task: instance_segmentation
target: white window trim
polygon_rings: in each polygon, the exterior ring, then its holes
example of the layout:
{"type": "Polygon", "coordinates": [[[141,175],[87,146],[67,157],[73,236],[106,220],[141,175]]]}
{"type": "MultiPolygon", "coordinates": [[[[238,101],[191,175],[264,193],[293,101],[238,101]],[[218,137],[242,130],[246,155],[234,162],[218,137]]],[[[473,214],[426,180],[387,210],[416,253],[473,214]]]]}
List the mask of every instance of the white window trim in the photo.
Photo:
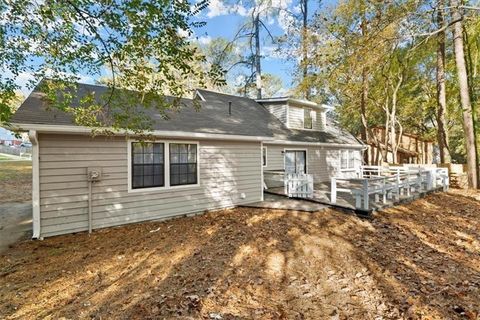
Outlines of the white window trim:
{"type": "Polygon", "coordinates": [[[303,119],[302,124],[303,130],[307,130],[312,131],[314,130],[314,120],[312,115],[313,111],[313,108],[308,107],[304,107],[303,110],[303,119]],[[305,128],[305,112],[308,108],[310,111],[311,124],[311,128],[305,128]]]}
{"type": "MultiPolygon", "coordinates": [[[[265,184],[264,179],[264,167],[262,166],[260,166],[260,170],[261,172],[260,177],[261,185],[260,187],[261,201],[264,201],[264,188],[265,184]]],[[[262,157],[262,160],[260,161],[263,161],[263,150],[264,146],[262,141],[260,144],[260,149],[262,157]]]]}
{"type": "Polygon", "coordinates": [[[308,161],[308,149],[304,148],[284,148],[283,153],[283,169],[285,173],[285,155],[287,151],[305,151],[305,158],[306,156],[305,162],[305,166],[306,166],[305,170],[305,174],[308,174],[309,170],[308,161]]]}
{"type": "Polygon", "coordinates": [[[267,167],[268,165],[268,149],[267,147],[262,145],[262,167],[267,167]],[[263,164],[263,151],[265,148],[265,164],[263,164]]]}
{"type": "Polygon", "coordinates": [[[145,193],[159,191],[181,189],[197,188],[201,185],[200,178],[200,145],[199,141],[173,140],[161,140],[147,141],[154,143],[164,143],[164,186],[160,187],[132,188],[132,169],[131,165],[132,149],[132,142],[140,142],[139,140],[129,139],[127,142],[127,157],[128,168],[127,172],[128,176],[128,193],[145,193]],[[197,147],[197,184],[191,184],[171,186],[170,183],[170,143],[175,144],[195,144],[197,147]]]}
{"type": "Polygon", "coordinates": [[[341,165],[341,158],[340,161],[340,171],[343,172],[351,172],[356,170],[355,167],[355,159],[353,159],[353,164],[350,163],[350,153],[353,153],[358,150],[345,149],[343,150],[341,150],[340,158],[344,157],[343,156],[343,152],[347,154],[347,166],[346,168],[342,168],[341,165]]]}

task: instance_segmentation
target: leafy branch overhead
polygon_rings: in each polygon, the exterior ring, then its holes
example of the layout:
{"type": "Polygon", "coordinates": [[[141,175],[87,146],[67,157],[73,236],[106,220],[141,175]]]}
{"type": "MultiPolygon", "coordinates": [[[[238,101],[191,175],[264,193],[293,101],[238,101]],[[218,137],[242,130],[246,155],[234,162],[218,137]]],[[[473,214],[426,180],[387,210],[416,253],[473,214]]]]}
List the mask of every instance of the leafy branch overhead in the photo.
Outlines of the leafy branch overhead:
{"type": "Polygon", "coordinates": [[[196,46],[190,45],[189,38],[195,28],[205,24],[193,17],[208,6],[207,0],[194,3],[178,0],[157,1],[71,0],[62,1],[8,0],[0,5],[1,24],[0,29],[0,60],[2,68],[0,76],[0,122],[8,122],[11,116],[10,105],[15,93],[20,88],[13,79],[26,74],[33,74],[27,83],[31,89],[42,79],[50,79],[42,82],[41,88],[51,102],[53,107],[72,113],[78,124],[96,127],[111,127],[115,129],[148,130],[151,126],[150,121],[141,110],[146,107],[164,110],[173,104],[181,105],[181,98],[191,93],[191,88],[183,84],[190,79],[195,79],[200,87],[208,80],[220,86],[223,82],[223,71],[218,65],[211,65],[208,69],[198,66],[206,60],[196,46]],[[108,88],[100,97],[87,97],[76,102],[72,94],[76,89],[74,83],[82,79],[79,75],[93,78],[106,77],[108,88]],[[123,89],[137,91],[134,103],[125,103],[126,95],[121,93],[123,89]],[[179,98],[167,102],[164,97],[168,94],[179,98]],[[85,109],[75,108],[81,104],[85,109]]]}

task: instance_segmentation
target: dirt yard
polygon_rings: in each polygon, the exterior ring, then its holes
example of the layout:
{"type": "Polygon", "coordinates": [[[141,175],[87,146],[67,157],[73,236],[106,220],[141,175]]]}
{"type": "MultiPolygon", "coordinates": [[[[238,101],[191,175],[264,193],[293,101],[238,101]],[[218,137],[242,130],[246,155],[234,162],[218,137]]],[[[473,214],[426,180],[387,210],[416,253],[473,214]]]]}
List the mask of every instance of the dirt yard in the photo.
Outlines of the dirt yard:
{"type": "Polygon", "coordinates": [[[0,161],[0,203],[11,202],[22,202],[31,200],[31,183],[32,165],[31,161],[0,161]]]}
{"type": "Polygon", "coordinates": [[[162,222],[146,223],[95,231],[90,237],[85,234],[61,236],[39,241],[20,242],[0,256],[0,318],[11,319],[56,318],[188,319],[480,319],[480,202],[473,199],[478,193],[465,194],[457,191],[449,194],[435,194],[406,205],[376,214],[373,219],[361,219],[353,215],[331,210],[313,213],[240,208],[162,222]]]}

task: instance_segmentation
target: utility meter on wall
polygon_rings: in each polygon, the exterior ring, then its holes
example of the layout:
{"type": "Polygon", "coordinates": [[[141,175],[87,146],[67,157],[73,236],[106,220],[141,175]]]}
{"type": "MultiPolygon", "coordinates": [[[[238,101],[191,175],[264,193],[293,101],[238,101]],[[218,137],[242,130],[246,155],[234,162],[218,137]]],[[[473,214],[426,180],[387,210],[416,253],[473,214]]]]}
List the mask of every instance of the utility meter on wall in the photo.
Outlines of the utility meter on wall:
{"type": "Polygon", "coordinates": [[[87,168],[87,180],[93,182],[100,181],[101,177],[101,168],[89,168],[91,167],[87,168]]]}

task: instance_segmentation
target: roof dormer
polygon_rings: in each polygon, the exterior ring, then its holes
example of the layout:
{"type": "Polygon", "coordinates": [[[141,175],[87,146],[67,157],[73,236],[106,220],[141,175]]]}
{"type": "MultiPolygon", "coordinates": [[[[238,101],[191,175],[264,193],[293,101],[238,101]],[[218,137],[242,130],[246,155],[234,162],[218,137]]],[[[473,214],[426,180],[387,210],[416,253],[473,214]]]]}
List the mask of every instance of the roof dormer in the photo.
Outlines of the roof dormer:
{"type": "Polygon", "coordinates": [[[324,131],[326,124],[326,113],[328,106],[315,103],[310,101],[285,97],[281,97],[277,98],[272,98],[255,100],[261,104],[271,113],[281,121],[289,128],[294,129],[320,131],[324,131]]]}

